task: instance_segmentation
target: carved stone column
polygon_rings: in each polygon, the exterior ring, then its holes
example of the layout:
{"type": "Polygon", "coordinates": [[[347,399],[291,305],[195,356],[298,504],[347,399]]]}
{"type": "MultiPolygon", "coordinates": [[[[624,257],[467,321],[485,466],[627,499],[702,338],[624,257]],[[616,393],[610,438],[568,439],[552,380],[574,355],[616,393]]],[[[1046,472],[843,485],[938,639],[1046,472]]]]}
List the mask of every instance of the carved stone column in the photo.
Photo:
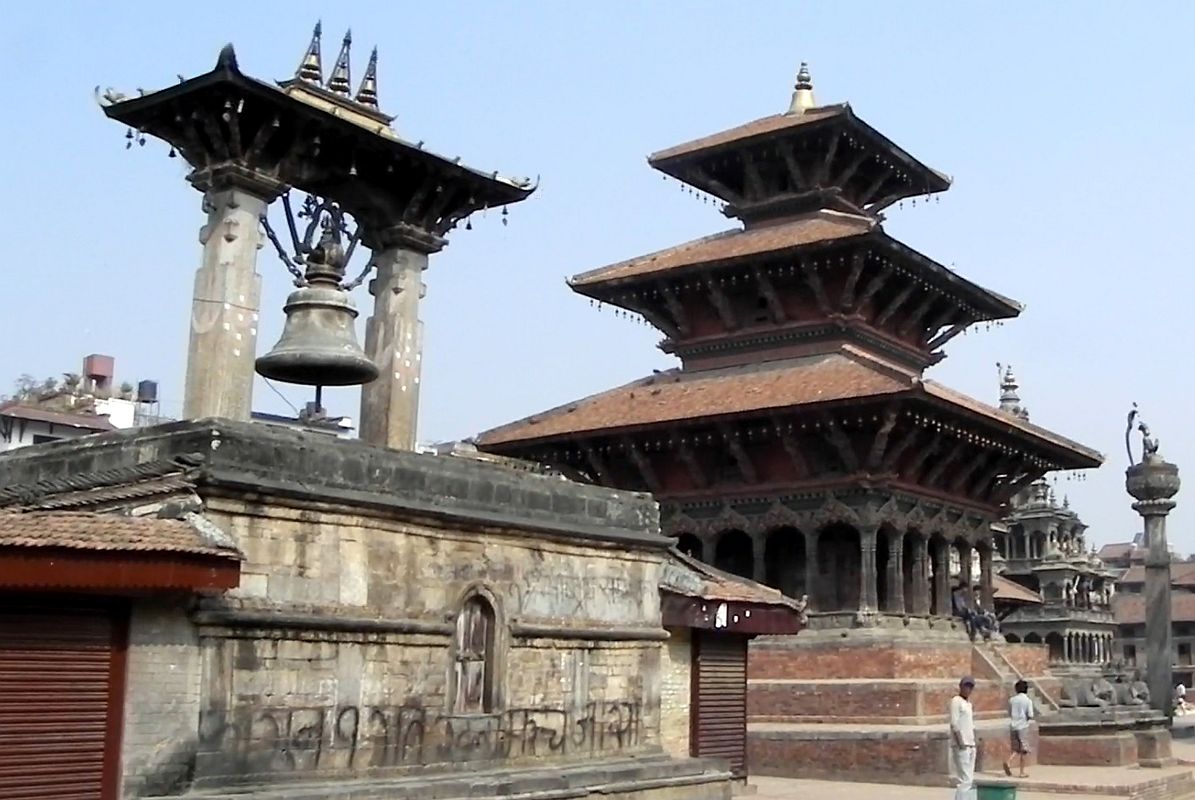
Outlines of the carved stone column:
{"type": "Polygon", "coordinates": [[[366,443],[403,450],[413,450],[416,443],[422,355],[422,324],[419,318],[419,307],[425,291],[422,274],[428,265],[429,254],[437,251],[443,242],[428,240],[427,235],[398,226],[371,237],[376,274],[369,284],[369,290],[375,299],[373,313],[366,325],[365,350],[380,370],[380,378],[362,387],[360,437],[366,443]]]}
{"type": "Polygon", "coordinates": [[[960,584],[964,592],[964,596],[970,604],[974,605],[974,577],[972,573],[972,556],[973,548],[970,542],[960,537],[957,541],[960,563],[960,584]]]}
{"type": "Polygon", "coordinates": [[[889,589],[887,606],[884,610],[891,613],[901,614],[905,613],[904,582],[904,543],[905,535],[903,530],[890,530],[885,538],[888,545],[887,580],[889,589]]]}
{"type": "Polygon", "coordinates": [[[198,236],[203,248],[202,262],[195,276],[183,404],[184,419],[215,417],[246,421],[250,420],[260,305],[261,278],[256,269],[257,254],[263,243],[259,219],[269,204],[285,187],[280,183],[242,168],[218,173],[204,173],[203,181],[192,179],[193,186],[203,191],[203,208],[208,217],[198,236]]]}
{"type": "Polygon", "coordinates": [[[952,612],[950,590],[949,572],[950,566],[950,548],[949,543],[943,541],[934,556],[934,573],[933,578],[936,601],[933,613],[939,616],[950,617],[952,612]]]}
{"type": "Polygon", "coordinates": [[[819,534],[816,529],[809,527],[804,530],[806,559],[805,568],[806,572],[805,579],[806,592],[808,596],[810,610],[818,610],[822,609],[821,594],[818,545],[819,534]]]}
{"type": "Polygon", "coordinates": [[[859,528],[861,561],[860,568],[860,584],[859,611],[877,611],[876,558],[876,546],[878,529],[878,525],[869,525],[859,528]]]}
{"type": "MultiPolygon", "coordinates": [[[[767,583],[765,536],[762,534],[756,534],[751,536],[753,560],[753,580],[758,583],[765,584],[767,583]]],[[[776,589],[784,591],[785,587],[779,586],[775,586],[776,589]]]]}
{"type": "Polygon", "coordinates": [[[1166,517],[1176,504],[1173,500],[1181,486],[1177,466],[1164,461],[1157,452],[1157,441],[1149,438],[1147,429],[1142,422],[1141,428],[1145,441],[1142,461],[1126,470],[1126,490],[1136,501],[1132,507],[1143,517],[1145,543],[1147,547],[1145,566],[1146,667],[1152,707],[1162,711],[1170,718],[1173,714],[1171,599],[1171,566],[1166,531],[1166,517]]]}
{"type": "Polygon", "coordinates": [[[916,615],[928,615],[930,611],[931,588],[929,582],[928,539],[922,535],[913,539],[913,581],[912,612],[916,615]]]}
{"type": "Polygon", "coordinates": [[[992,549],[985,547],[980,550],[980,560],[981,604],[984,609],[994,611],[994,595],[992,561],[992,549]]]}

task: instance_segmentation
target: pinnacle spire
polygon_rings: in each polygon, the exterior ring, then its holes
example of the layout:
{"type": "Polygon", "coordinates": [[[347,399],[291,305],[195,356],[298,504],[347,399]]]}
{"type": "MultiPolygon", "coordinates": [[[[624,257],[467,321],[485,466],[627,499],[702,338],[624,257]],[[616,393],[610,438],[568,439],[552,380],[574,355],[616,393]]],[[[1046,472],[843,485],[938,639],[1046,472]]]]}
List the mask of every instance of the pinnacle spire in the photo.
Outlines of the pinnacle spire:
{"type": "Polygon", "coordinates": [[[788,113],[793,114],[801,114],[816,105],[814,97],[812,81],[807,62],[801,62],[788,113]]]}
{"type": "Polygon", "coordinates": [[[311,40],[296,72],[296,77],[302,80],[318,84],[322,82],[322,69],[321,46],[322,24],[318,20],[314,27],[311,40]]]}
{"type": "Polygon", "coordinates": [[[377,81],[377,61],[378,53],[376,45],[372,50],[366,70],[355,99],[357,103],[374,108],[378,108],[377,81]]]}
{"type": "Polygon", "coordinates": [[[327,83],[327,88],[333,92],[347,96],[351,91],[350,64],[351,29],[345,34],[339,54],[332,72],[327,83]]]}

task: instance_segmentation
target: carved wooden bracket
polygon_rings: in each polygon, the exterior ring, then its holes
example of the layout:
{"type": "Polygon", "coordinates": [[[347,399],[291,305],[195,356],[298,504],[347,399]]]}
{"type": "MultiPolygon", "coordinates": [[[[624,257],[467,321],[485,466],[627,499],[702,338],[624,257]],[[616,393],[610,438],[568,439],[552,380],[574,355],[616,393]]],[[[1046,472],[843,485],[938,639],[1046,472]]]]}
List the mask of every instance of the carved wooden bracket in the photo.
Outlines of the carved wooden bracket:
{"type": "Polygon", "coordinates": [[[859,168],[868,158],[871,154],[864,150],[859,152],[843,170],[839,175],[835,181],[837,185],[845,187],[846,183],[851,179],[859,168]]]}
{"type": "Polygon", "coordinates": [[[715,279],[708,276],[705,281],[709,298],[717,312],[721,322],[729,330],[737,329],[738,321],[736,316],[727,296],[715,279]]]}
{"type": "Polygon", "coordinates": [[[853,308],[856,313],[864,307],[887,282],[892,273],[894,268],[891,262],[886,262],[876,273],[871,279],[865,287],[863,292],[858,299],[853,308]]]}
{"type": "Polygon", "coordinates": [[[630,457],[650,491],[659,492],[661,485],[650,461],[633,441],[629,439],[624,439],[623,443],[627,450],[630,457]]]}
{"type": "Polygon", "coordinates": [[[606,486],[613,486],[614,484],[605,462],[592,446],[588,445],[582,445],[582,451],[589,465],[601,483],[606,486]]]}
{"type": "Polygon", "coordinates": [[[936,485],[938,481],[949,467],[961,456],[966,449],[966,443],[960,440],[957,440],[944,458],[937,460],[929,470],[921,482],[923,485],[931,487],[936,485]]]}
{"type": "Polygon", "coordinates": [[[883,186],[893,174],[893,170],[889,168],[882,171],[864,191],[859,197],[859,206],[865,206],[875,198],[877,194],[883,186]]]}
{"type": "Polygon", "coordinates": [[[820,310],[827,315],[833,313],[833,309],[829,301],[823,284],[820,277],[810,264],[807,259],[799,259],[799,265],[803,278],[814,294],[815,300],[820,310]]]}
{"type": "Polygon", "coordinates": [[[772,423],[776,433],[798,476],[807,476],[812,474],[808,464],[795,437],[780,420],[773,418],[772,423]]]}
{"type": "Polygon", "coordinates": [[[824,437],[833,446],[841,461],[844,471],[848,474],[858,472],[860,467],[858,456],[850,439],[838,424],[831,417],[823,415],[822,419],[823,423],[822,429],[824,437]]]}
{"type": "Polygon", "coordinates": [[[924,300],[914,310],[900,327],[899,332],[903,335],[907,335],[915,328],[923,323],[924,318],[939,297],[930,291],[924,300]]]}
{"type": "Polygon", "coordinates": [[[842,138],[842,132],[836,132],[831,140],[822,163],[818,171],[816,182],[818,186],[824,186],[828,181],[832,164],[836,155],[839,144],[842,138]]]}
{"type": "Polygon", "coordinates": [[[705,488],[711,484],[705,472],[701,467],[700,463],[693,449],[686,442],[682,442],[677,445],[676,451],[694,483],[699,488],[705,488]]]}
{"type": "Polygon", "coordinates": [[[898,418],[898,411],[894,408],[887,408],[884,413],[883,421],[877,431],[866,461],[867,470],[872,473],[879,468],[891,433],[894,428],[898,418]]]}
{"type": "Polygon", "coordinates": [[[782,144],[780,148],[781,154],[792,185],[795,192],[804,191],[812,188],[793,152],[790,145],[782,144]]]}
{"type": "Polygon", "coordinates": [[[754,465],[745,449],[737,432],[727,425],[721,425],[719,431],[723,440],[735,461],[744,482],[750,484],[758,482],[758,475],[754,465]]]}
{"type": "Polygon", "coordinates": [[[753,273],[757,281],[760,293],[767,305],[772,322],[777,324],[781,324],[787,321],[787,315],[777,291],[769,278],[759,267],[754,267],[753,273]]]}
{"type": "Polygon", "coordinates": [[[895,295],[876,317],[873,324],[879,327],[885,325],[901,306],[909,299],[916,287],[916,285],[910,281],[895,295]]]}
{"type": "Polygon", "coordinates": [[[683,337],[691,332],[683,304],[679,300],[674,290],[662,281],[657,287],[669,313],[672,317],[676,328],[683,337]]]}
{"type": "Polygon", "coordinates": [[[964,332],[968,324],[964,322],[956,324],[927,342],[926,349],[932,352],[939,349],[949,341],[964,332]]]}
{"type": "Polygon", "coordinates": [[[849,311],[854,301],[858,281],[866,264],[868,251],[862,248],[858,248],[852,253],[851,262],[851,269],[844,284],[844,288],[840,300],[840,307],[845,311],[849,311]]]}

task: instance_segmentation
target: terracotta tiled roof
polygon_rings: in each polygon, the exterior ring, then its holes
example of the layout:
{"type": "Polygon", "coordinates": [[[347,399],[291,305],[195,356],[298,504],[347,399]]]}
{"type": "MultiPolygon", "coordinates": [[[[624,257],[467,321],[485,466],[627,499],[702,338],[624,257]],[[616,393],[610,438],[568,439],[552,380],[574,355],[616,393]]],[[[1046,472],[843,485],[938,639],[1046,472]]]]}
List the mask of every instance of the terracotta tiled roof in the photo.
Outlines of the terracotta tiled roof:
{"type": "Polygon", "coordinates": [[[980,416],[1067,452],[1074,467],[1098,466],[1103,457],[1097,452],[931,381],[922,381],[848,345],[836,352],[765,363],[694,372],[671,370],[484,432],[475,440],[481,448],[593,432],[794,407],[838,400],[884,396],[904,392],[927,395],[956,409],[980,416]]]}
{"type": "MultiPolygon", "coordinates": [[[[1112,603],[1114,616],[1117,624],[1143,624],[1145,620],[1145,599],[1143,595],[1135,594],[1119,593],[1113,597],[1112,603]]],[[[1172,622],[1195,622],[1195,593],[1181,592],[1171,592],[1171,616],[1172,622]]]]}
{"type": "Polygon", "coordinates": [[[1103,461],[1103,455],[1092,449],[1040,426],[1033,424],[1013,415],[1002,412],[997,408],[956,391],[936,382],[927,380],[921,384],[927,394],[957,407],[961,407],[994,421],[1032,436],[1080,457],[1070,468],[1097,468],[1103,461]]]}
{"type": "Polygon", "coordinates": [[[0,416],[4,416],[32,421],[36,421],[65,426],[96,431],[111,431],[117,429],[106,416],[73,413],[26,406],[14,401],[0,405],[0,416]]]}
{"type": "MultiPolygon", "coordinates": [[[[1171,584],[1175,586],[1182,586],[1195,587],[1195,562],[1172,562],[1170,566],[1171,574],[1171,584]]],[[[1143,584],[1145,580],[1145,569],[1143,565],[1135,564],[1130,567],[1118,581],[1122,584],[1143,584]]]]}
{"type": "Polygon", "coordinates": [[[726,231],[577,275],[570,280],[570,285],[577,289],[627,278],[653,274],[675,269],[716,263],[763,253],[776,253],[810,244],[848,238],[869,233],[875,226],[876,222],[861,217],[837,212],[820,212],[815,216],[805,217],[791,222],[748,229],[737,229],[726,231]]]}
{"type": "Polygon", "coordinates": [[[484,446],[614,428],[633,427],[680,420],[754,412],[843,399],[881,395],[908,390],[911,378],[867,363],[865,359],[836,352],[785,361],[688,373],[673,369],[483,433],[476,442],[484,446]]]}
{"type": "Polygon", "coordinates": [[[840,104],[810,109],[801,114],[778,114],[765,117],[713,134],[659,151],[649,156],[649,162],[653,164],[691,153],[780,131],[795,129],[806,125],[846,114],[850,108],[845,104],[840,104]]]}
{"type": "Polygon", "coordinates": [[[1041,595],[1011,580],[999,575],[992,575],[994,599],[1015,603],[1042,604],[1041,595]]]}
{"type": "Polygon", "coordinates": [[[12,513],[0,513],[0,548],[60,548],[96,551],[159,553],[174,553],[194,555],[213,555],[238,558],[236,551],[215,542],[191,524],[182,520],[71,512],[42,512],[12,513]]]}
{"type": "Polygon", "coordinates": [[[795,600],[786,596],[778,590],[745,578],[725,572],[689,556],[674,548],[668,552],[676,565],[697,579],[692,581],[667,581],[669,573],[665,571],[665,581],[662,587],[665,591],[708,600],[737,602],[781,606],[795,610],[797,605],[795,600]]]}
{"type": "Polygon", "coordinates": [[[1128,557],[1134,548],[1133,543],[1129,542],[1123,543],[1113,543],[1102,546],[1097,555],[1102,560],[1107,561],[1110,559],[1123,559],[1128,557]]]}

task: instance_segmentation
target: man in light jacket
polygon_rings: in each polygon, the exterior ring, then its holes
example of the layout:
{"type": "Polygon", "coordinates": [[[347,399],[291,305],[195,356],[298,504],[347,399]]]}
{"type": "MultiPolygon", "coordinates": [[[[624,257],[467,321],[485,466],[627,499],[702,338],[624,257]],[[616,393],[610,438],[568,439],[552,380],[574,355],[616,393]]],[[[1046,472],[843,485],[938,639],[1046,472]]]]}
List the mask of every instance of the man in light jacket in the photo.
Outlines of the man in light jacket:
{"type": "Polygon", "coordinates": [[[976,680],[968,676],[960,681],[958,694],[951,699],[949,707],[952,764],[957,782],[954,795],[954,800],[974,800],[975,794],[973,781],[976,758],[976,745],[973,709],[970,699],[976,680]]]}

